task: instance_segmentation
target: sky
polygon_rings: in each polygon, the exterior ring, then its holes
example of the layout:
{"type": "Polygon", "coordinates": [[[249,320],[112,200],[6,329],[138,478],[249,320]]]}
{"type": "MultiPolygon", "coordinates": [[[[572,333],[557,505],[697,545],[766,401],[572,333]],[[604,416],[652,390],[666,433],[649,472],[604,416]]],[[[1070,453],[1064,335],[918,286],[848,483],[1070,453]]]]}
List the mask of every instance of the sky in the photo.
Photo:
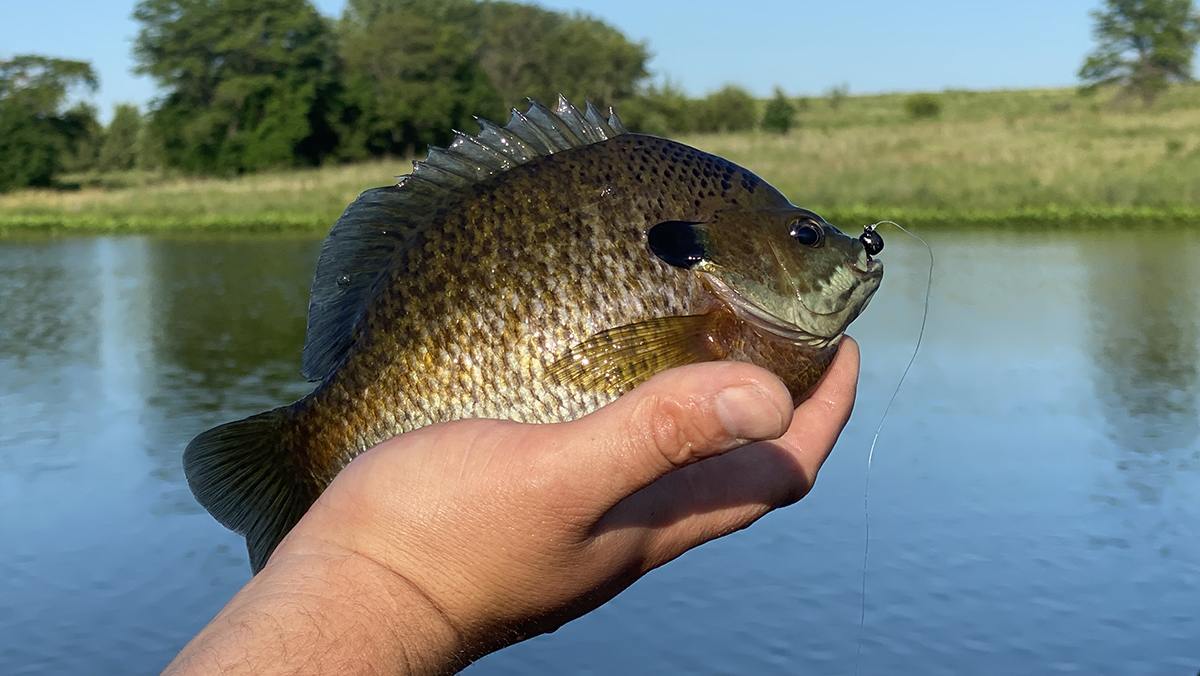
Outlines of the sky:
{"type": "MultiPolygon", "coordinates": [[[[848,85],[852,93],[1053,87],[1076,85],[1076,73],[1092,44],[1089,11],[1098,7],[1101,0],[695,0],[669,2],[654,0],[539,0],[538,4],[551,9],[587,12],[616,26],[632,39],[647,41],[653,56],[650,67],[657,77],[668,77],[691,95],[702,95],[727,83],[737,83],[764,97],[777,85],[792,95],[819,95],[835,85],[848,85]]],[[[132,42],[139,26],[130,18],[136,0],[0,0],[0,59],[25,52],[91,61],[100,76],[100,91],[91,98],[107,121],[115,103],[130,102],[145,106],[157,95],[153,80],[133,75],[132,42]]],[[[345,0],[314,0],[320,12],[338,17],[345,0]]]]}

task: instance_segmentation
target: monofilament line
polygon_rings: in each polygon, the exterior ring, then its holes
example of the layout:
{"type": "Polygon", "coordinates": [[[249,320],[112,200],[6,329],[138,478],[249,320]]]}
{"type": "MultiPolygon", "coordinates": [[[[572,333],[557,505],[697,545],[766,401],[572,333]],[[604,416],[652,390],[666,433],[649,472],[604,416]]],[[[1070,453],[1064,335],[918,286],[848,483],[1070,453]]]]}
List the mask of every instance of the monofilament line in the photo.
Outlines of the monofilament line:
{"type": "Polygon", "coordinates": [[[932,284],[934,261],[932,249],[925,240],[896,223],[891,221],[882,221],[867,227],[870,231],[883,224],[890,224],[919,241],[926,247],[929,257],[929,265],[922,318],[917,341],[912,354],[887,404],[873,437],[868,455],[867,470],[864,491],[864,515],[865,531],[860,614],[860,624],[857,643],[854,674],[858,674],[865,626],[866,592],[870,534],[869,511],[869,484],[873,455],[883,426],[905,379],[915,360],[921,345],[927,321],[932,284]]]}

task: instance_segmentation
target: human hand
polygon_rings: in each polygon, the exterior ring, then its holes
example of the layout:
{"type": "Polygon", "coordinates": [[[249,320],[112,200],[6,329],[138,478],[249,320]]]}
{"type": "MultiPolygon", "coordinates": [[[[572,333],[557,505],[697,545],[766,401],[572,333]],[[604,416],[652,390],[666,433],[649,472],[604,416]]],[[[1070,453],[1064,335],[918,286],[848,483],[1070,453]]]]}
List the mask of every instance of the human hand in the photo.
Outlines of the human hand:
{"type": "Polygon", "coordinates": [[[325,642],[321,659],[335,659],[340,671],[372,664],[380,670],[440,674],[461,668],[486,653],[558,627],[606,602],[646,573],[704,542],[746,527],[771,510],[795,502],[807,493],[849,416],[857,385],[858,349],[847,337],[824,379],[809,398],[793,411],[790,394],[776,376],[746,363],[720,362],[683,367],[660,374],[615,402],[577,421],[552,425],[529,425],[493,420],[465,420],[418,429],[385,442],[350,462],[278,548],[266,567],[212,623],[178,659],[206,648],[208,656],[237,657],[221,639],[252,623],[261,642],[264,627],[292,648],[278,651],[293,658],[307,646],[297,631],[325,642]]]}

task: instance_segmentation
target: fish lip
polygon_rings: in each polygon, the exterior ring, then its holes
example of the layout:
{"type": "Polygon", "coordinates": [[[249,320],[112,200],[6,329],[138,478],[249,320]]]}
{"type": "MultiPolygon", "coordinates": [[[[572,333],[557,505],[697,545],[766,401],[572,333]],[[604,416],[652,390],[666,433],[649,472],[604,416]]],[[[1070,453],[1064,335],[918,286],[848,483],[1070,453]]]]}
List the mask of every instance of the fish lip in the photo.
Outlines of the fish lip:
{"type": "Polygon", "coordinates": [[[848,265],[858,276],[863,277],[882,276],[883,270],[883,262],[868,255],[868,259],[866,268],[859,267],[856,261],[848,265]]]}
{"type": "Polygon", "coordinates": [[[748,299],[714,275],[709,273],[701,273],[717,296],[726,302],[738,317],[755,327],[787,340],[820,348],[826,347],[836,340],[840,334],[832,336],[819,336],[806,331],[762,308],[748,299]]]}

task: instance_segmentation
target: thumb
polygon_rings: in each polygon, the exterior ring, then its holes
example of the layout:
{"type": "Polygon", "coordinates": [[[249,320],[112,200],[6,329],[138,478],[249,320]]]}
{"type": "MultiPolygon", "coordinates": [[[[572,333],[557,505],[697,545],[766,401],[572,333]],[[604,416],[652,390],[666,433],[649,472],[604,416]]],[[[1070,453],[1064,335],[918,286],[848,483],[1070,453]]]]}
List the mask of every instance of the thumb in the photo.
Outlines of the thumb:
{"type": "Polygon", "coordinates": [[[739,362],[716,362],[682,367],[661,373],[605,407],[565,426],[572,428],[571,441],[556,455],[577,468],[565,474],[585,483],[576,489],[595,496],[605,509],[677,469],[753,442],[778,438],[788,429],[793,413],[791,394],[778,378],[762,368],[739,362]],[[576,471],[580,462],[588,463],[590,471],[576,471]]]}

